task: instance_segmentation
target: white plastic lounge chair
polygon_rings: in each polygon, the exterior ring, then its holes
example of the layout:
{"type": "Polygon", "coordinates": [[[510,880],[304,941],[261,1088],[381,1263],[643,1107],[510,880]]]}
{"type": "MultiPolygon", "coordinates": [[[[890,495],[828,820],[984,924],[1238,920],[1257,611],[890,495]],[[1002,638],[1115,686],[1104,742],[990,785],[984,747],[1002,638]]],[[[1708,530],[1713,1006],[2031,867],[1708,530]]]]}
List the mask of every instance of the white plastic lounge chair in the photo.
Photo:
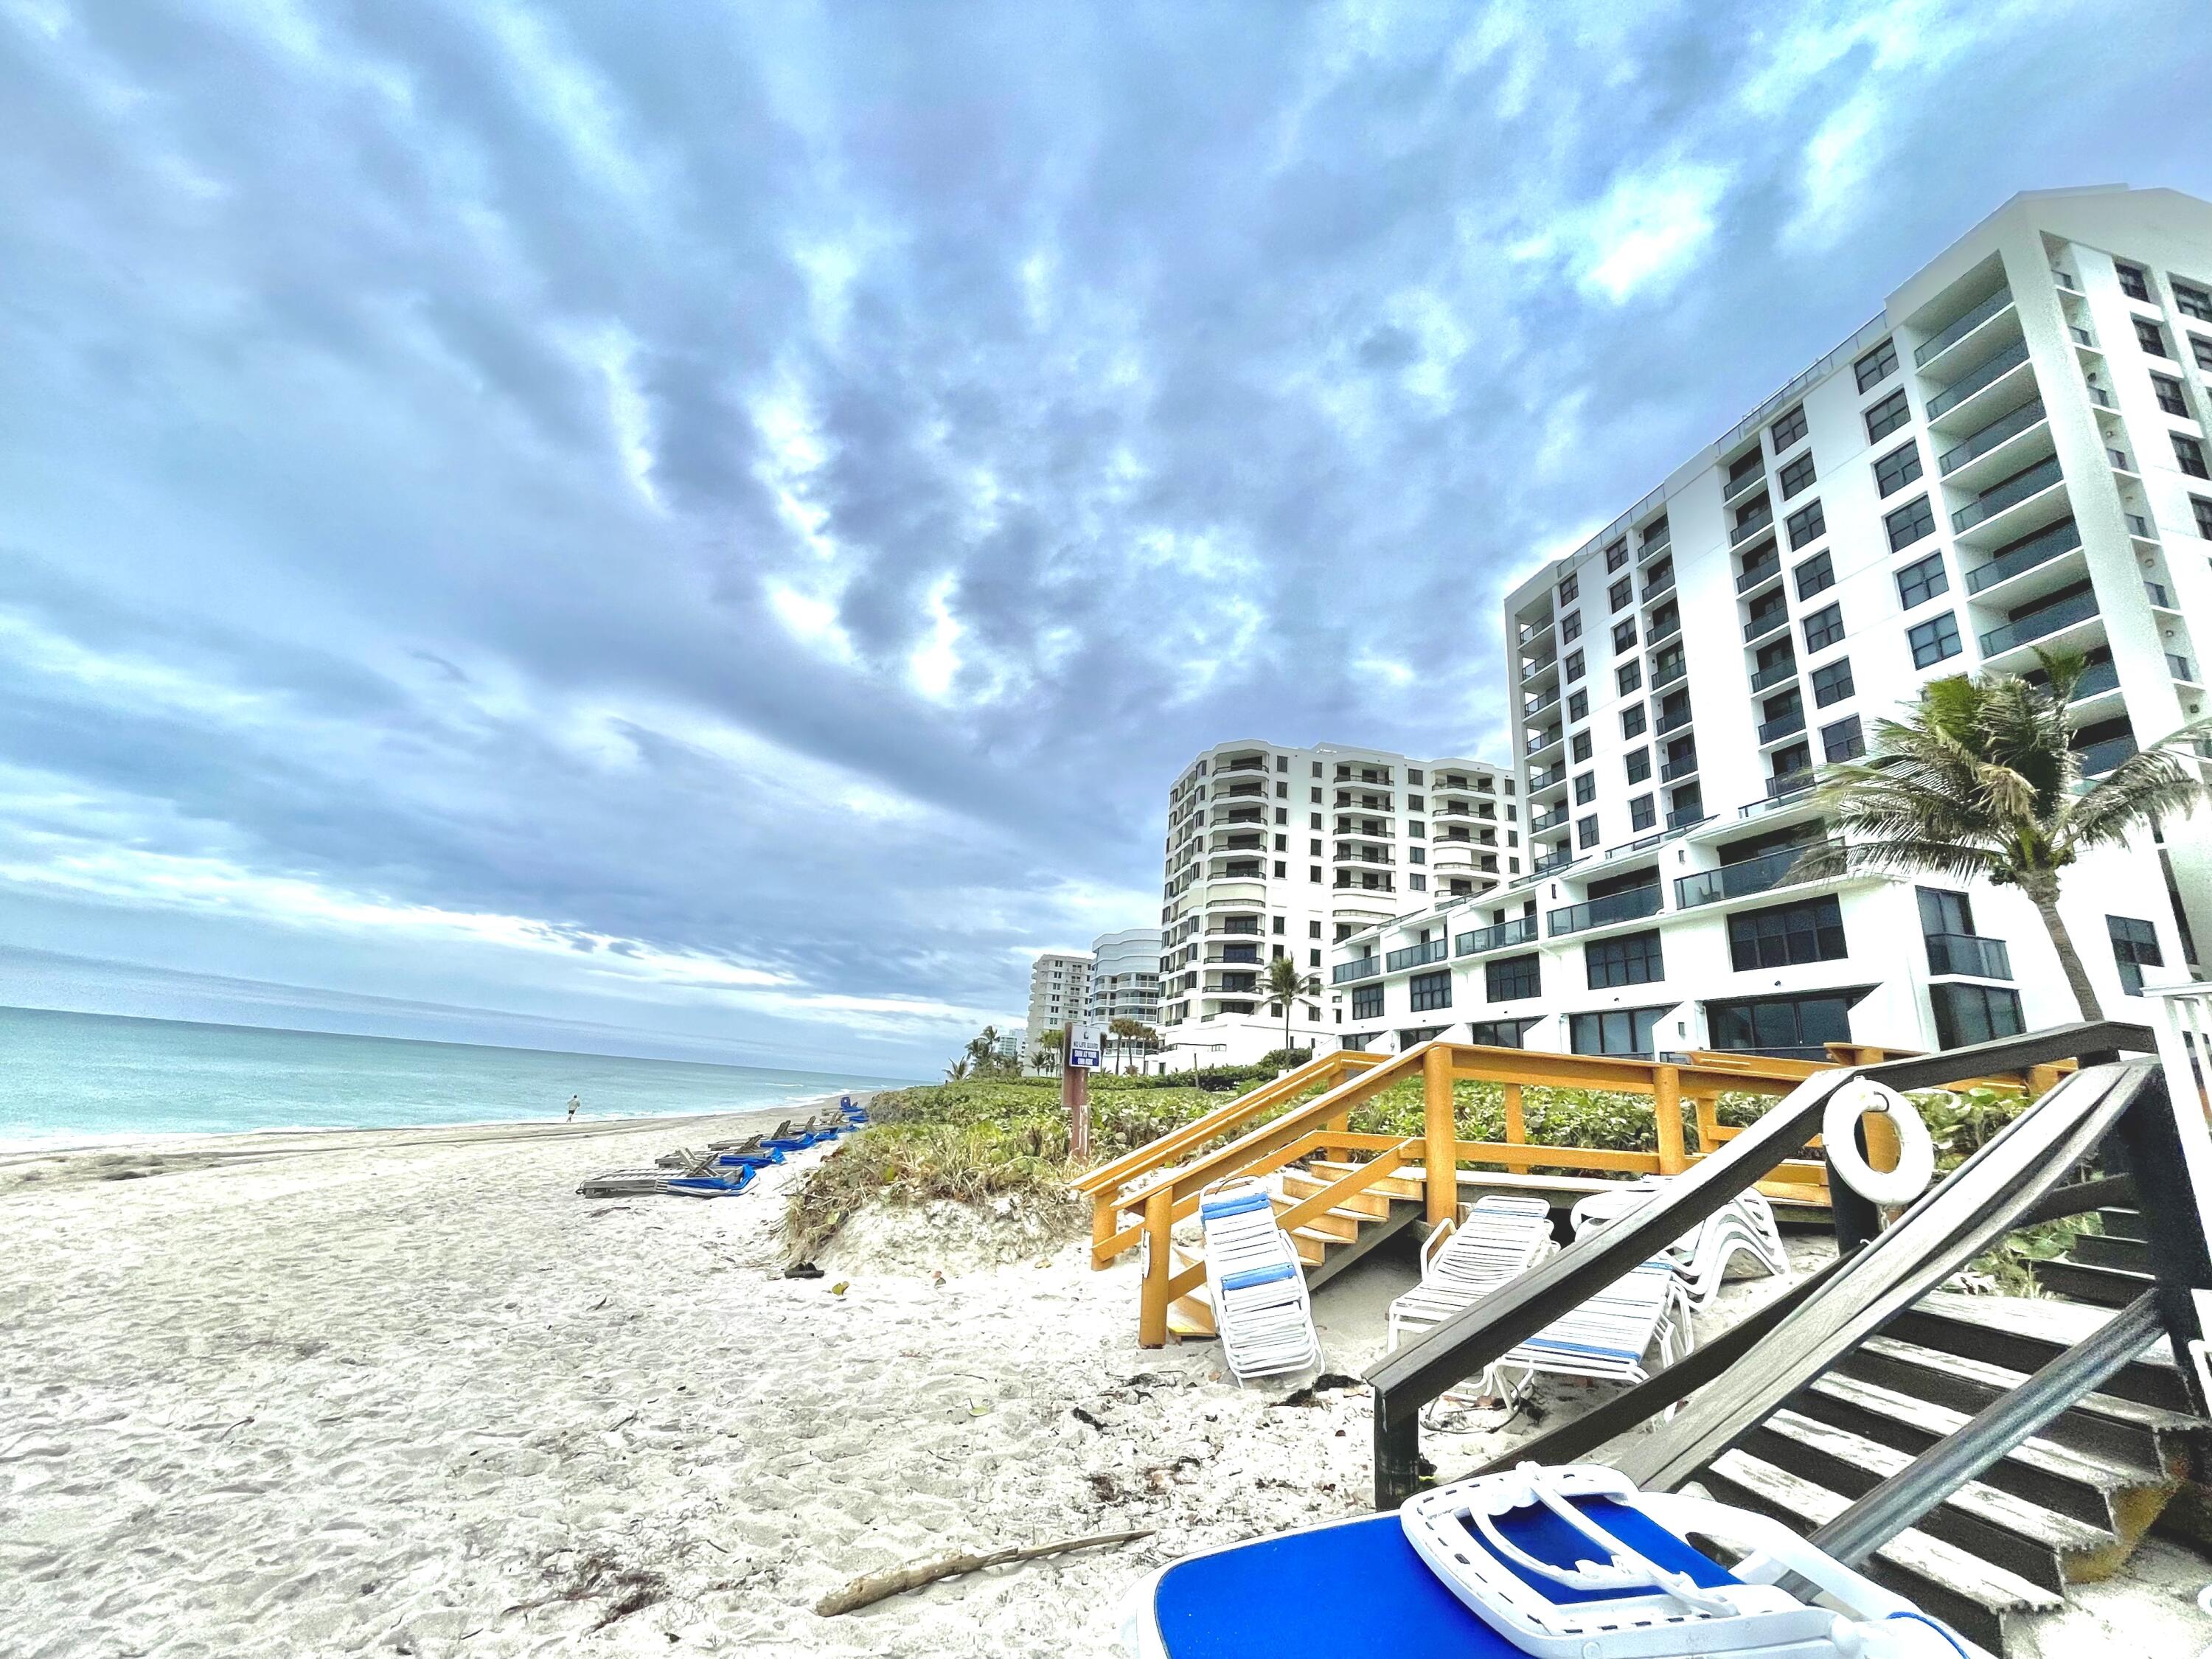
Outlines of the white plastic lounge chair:
{"type": "Polygon", "coordinates": [[[1523,1467],[1441,1487],[1412,1499],[1395,1516],[1364,1516],[1185,1557],[1146,1576],[1123,1601],[1122,1644],[1137,1659],[1338,1659],[1347,1654],[1454,1655],[1462,1659],[1671,1659],[1689,1655],[1802,1659],[1952,1659],[1973,1650],[1936,1622],[1765,1516],[1691,1496],[1642,1493],[1613,1470],[1592,1466],[1523,1467]],[[1316,1586],[1356,1587],[1357,1594],[1314,1595],[1316,1586]]]}
{"type": "Polygon", "coordinates": [[[1456,1224],[1448,1223],[1433,1231],[1421,1249],[1422,1282],[1395,1300],[1389,1310],[1389,1343],[1394,1351],[1404,1335],[1428,1329],[1460,1312],[1558,1251],[1551,1233],[1549,1206],[1540,1200],[1487,1195],[1473,1205],[1456,1224]]]}
{"type": "MultiPolygon", "coordinates": [[[[1729,1264],[1739,1255],[1747,1255],[1768,1273],[1787,1273],[1790,1263],[1768,1201],[1754,1190],[1748,1190],[1667,1247],[1664,1254],[1683,1281],[1692,1307],[1700,1311],[1710,1307],[1722,1289],[1729,1264]]],[[[1628,1214],[1662,1190],[1668,1178],[1647,1176],[1615,1191],[1593,1194],[1577,1202],[1571,1215],[1577,1239],[1628,1214]]]]}
{"type": "Polygon", "coordinates": [[[1645,1357],[1656,1346],[1662,1368],[1695,1346],[1687,1294],[1670,1261],[1661,1255],[1650,1260],[1497,1360],[1486,1376],[1486,1391],[1516,1404],[1537,1373],[1638,1383],[1650,1379],[1645,1357]]]}
{"type": "Polygon", "coordinates": [[[1200,1194],[1200,1211],[1210,1299],[1227,1364],[1240,1384],[1248,1378],[1298,1371],[1318,1366],[1321,1358],[1304,1270],[1291,1237],[1276,1225],[1272,1194],[1265,1183],[1254,1177],[1237,1177],[1211,1186],[1200,1194]]]}

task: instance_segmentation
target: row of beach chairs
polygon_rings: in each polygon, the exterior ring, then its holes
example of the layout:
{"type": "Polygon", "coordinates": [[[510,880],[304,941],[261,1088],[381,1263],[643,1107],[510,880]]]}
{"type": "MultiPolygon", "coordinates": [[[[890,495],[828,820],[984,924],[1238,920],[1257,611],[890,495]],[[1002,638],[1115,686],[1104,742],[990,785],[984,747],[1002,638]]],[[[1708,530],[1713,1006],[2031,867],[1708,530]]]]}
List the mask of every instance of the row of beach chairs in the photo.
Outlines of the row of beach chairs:
{"type": "Polygon", "coordinates": [[[811,1115],[802,1124],[787,1119],[769,1133],[710,1143],[702,1150],[679,1149],[659,1158],[651,1170],[617,1170],[590,1176],[576,1189],[580,1195],[598,1198],[662,1194],[707,1198],[739,1194],[749,1188],[763,1168],[785,1161],[786,1154],[830,1141],[868,1123],[868,1113],[847,1097],[833,1110],[811,1115]]]}

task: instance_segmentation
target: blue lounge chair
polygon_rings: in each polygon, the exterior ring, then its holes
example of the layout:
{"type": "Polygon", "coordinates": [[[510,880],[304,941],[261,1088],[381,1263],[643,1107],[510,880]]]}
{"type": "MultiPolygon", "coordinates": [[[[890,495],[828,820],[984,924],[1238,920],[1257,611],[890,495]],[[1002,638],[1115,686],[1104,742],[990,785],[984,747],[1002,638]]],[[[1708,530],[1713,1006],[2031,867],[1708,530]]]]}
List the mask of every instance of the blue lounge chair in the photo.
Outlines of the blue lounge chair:
{"type": "Polygon", "coordinates": [[[665,1189],[667,1193],[701,1197],[733,1195],[744,1192],[755,1178],[757,1171],[753,1164],[740,1164],[725,1174],[704,1176],[676,1176],[669,1178],[665,1189]]]}
{"type": "Polygon", "coordinates": [[[1445,1486],[1413,1499],[1399,1514],[1346,1521],[1193,1556],[1157,1571],[1138,1587],[1124,1611],[1123,1647],[1139,1659],[1355,1659],[1449,1655],[1454,1659],[1668,1659],[1668,1656],[1789,1656],[1789,1659],[1959,1659],[1971,1650],[1947,1629],[1765,1517],[1694,1497],[1643,1494],[1609,1468],[1522,1468],[1445,1486]],[[1731,1571],[1687,1542],[1694,1535],[1743,1553],[1731,1571]],[[1794,1573],[1821,1594],[1817,1605],[1778,1587],[1794,1573]],[[1315,1585],[1357,1585],[1357,1595],[1314,1595],[1315,1585]]]}

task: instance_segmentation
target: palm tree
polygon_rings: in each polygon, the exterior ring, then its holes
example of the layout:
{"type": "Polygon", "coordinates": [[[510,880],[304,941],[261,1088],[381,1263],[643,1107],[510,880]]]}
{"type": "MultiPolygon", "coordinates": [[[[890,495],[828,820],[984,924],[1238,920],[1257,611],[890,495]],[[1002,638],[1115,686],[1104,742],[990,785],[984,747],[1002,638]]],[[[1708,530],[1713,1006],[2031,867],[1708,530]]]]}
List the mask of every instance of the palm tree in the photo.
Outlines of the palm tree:
{"type": "Polygon", "coordinates": [[[2185,816],[2205,793],[2189,748],[2212,721],[2195,721],[2138,752],[2085,790],[2065,711],[2087,663],[2078,653],[2038,651],[2043,678],[2039,683],[2001,672],[1929,681],[1904,718],[1879,720],[1866,758],[1825,768],[1818,799],[1844,838],[1813,848],[1794,865],[1790,879],[1806,879],[1859,872],[1937,874],[2017,888],[2038,908],[2084,1019],[2102,1019],[2101,1006],[2058,909],[2062,872],[2086,850],[2118,845],[2169,817],[2185,816]]]}
{"type": "Polygon", "coordinates": [[[1270,964],[1261,988],[1271,1000],[1281,1002],[1285,1023],[1285,1050],[1291,1048],[1291,1024],[1293,1000],[1298,998],[1319,996],[1321,988],[1318,978],[1302,972],[1294,961],[1286,956],[1275,958],[1270,964]]]}
{"type": "Polygon", "coordinates": [[[1130,1017],[1121,1017],[1110,1021],[1108,1032],[1114,1040],[1116,1051],[1121,1063],[1121,1068],[1126,1071],[1129,1057],[1147,1029],[1140,1022],[1130,1017]]]}
{"type": "Polygon", "coordinates": [[[949,1082],[957,1082],[964,1079],[969,1075],[969,1061],[964,1057],[955,1060],[947,1068],[945,1079],[949,1082]]]}
{"type": "Polygon", "coordinates": [[[1042,1071],[1056,1072],[1060,1068],[1066,1034],[1064,1028],[1049,1028],[1035,1037],[1031,1062],[1042,1071]]]}

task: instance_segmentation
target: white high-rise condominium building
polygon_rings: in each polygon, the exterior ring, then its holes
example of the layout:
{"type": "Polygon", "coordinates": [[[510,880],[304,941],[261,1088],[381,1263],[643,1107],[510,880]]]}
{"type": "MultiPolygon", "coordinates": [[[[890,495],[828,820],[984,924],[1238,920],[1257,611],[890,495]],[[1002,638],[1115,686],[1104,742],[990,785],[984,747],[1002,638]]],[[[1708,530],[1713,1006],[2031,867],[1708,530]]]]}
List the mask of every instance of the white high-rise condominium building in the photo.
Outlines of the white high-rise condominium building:
{"type": "MultiPolygon", "coordinates": [[[[1042,1039],[1048,1032],[1063,1029],[1072,1022],[1085,1017],[1092,957],[1084,953],[1045,951],[1039,954],[1033,961],[1026,1024],[1027,1037],[1032,1045],[1042,1039]]],[[[1024,1063],[1033,1061],[1033,1055],[1024,1055],[1024,1063]]]]}
{"type": "MultiPolygon", "coordinates": [[[[1533,864],[1525,878],[1449,913],[1412,915],[1340,945],[1331,963],[1339,1036],[1386,1049],[1458,1025],[1474,1040],[1559,1050],[1629,1054],[1702,1048],[1814,1052],[1831,1039],[1933,1048],[2072,1019],[2076,1009],[2040,917],[2017,891],[1938,877],[1788,881],[1802,844],[1831,833],[1808,792],[1819,764],[1860,755],[1875,726],[1936,677],[1989,669],[2039,674],[2034,647],[2070,648],[2090,661],[2070,712],[2087,773],[2100,775],[2207,708],[2203,647],[2212,647],[2212,206],[2170,191],[2108,188],[2020,195],[1897,289],[1879,314],[1577,551],[1547,566],[1505,601],[1515,735],[1533,864]]],[[[2195,817],[2065,871],[2062,917],[2109,1013],[2150,976],[2178,978],[2212,936],[2212,823],[2195,817]]]]}
{"type": "MultiPolygon", "coordinates": [[[[1284,1010],[1262,990],[1268,962],[1285,957],[1325,983],[1329,944],[1445,896],[1471,902],[1523,870],[1515,780],[1500,767],[1469,759],[1415,760],[1395,753],[1326,744],[1303,749],[1248,739],[1217,745],[1197,757],[1170,790],[1164,856],[1161,1030],[1170,1042],[1170,1064],[1244,1064],[1284,1043],[1284,1010]]],[[[1322,992],[1292,1003],[1290,1040],[1302,1047],[1334,1038],[1322,992]]]]}
{"type": "Polygon", "coordinates": [[[1158,928],[1133,928],[1100,935],[1093,943],[1086,1018],[1105,1027],[1118,1019],[1133,1019],[1149,1026],[1158,1026],[1161,1008],[1160,971],[1161,933],[1158,928]]]}

